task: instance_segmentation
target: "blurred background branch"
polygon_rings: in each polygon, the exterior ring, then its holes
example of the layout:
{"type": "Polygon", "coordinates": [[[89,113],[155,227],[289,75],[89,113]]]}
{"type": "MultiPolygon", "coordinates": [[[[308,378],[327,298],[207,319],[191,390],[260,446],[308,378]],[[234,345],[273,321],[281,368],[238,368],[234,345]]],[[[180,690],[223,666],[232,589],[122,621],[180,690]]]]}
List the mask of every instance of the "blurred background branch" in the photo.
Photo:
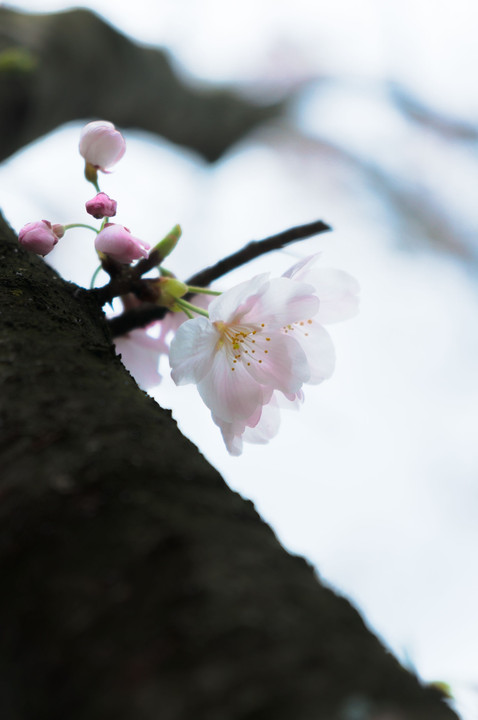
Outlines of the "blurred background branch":
{"type": "Polygon", "coordinates": [[[137,128],[161,135],[175,143],[189,147],[210,161],[216,160],[228,147],[261,123],[277,115],[282,106],[279,102],[265,105],[255,104],[228,90],[193,87],[180,78],[174,70],[166,52],[134,43],[90,12],[82,9],[52,14],[25,14],[0,6],[0,161],[6,158],[24,146],[66,122],[79,119],[106,118],[123,128],[137,128]]]}

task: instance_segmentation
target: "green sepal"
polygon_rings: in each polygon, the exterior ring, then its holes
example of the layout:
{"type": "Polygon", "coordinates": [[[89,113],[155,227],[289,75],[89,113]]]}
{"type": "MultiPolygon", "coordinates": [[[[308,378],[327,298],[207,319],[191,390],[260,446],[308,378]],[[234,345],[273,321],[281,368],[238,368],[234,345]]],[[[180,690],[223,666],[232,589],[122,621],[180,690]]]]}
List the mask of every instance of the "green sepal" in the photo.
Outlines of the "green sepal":
{"type": "Polygon", "coordinates": [[[158,243],[154,246],[153,251],[157,251],[159,259],[157,264],[160,265],[165,258],[173,251],[177,244],[182,234],[182,231],[180,225],[175,225],[169,233],[158,243]]]}

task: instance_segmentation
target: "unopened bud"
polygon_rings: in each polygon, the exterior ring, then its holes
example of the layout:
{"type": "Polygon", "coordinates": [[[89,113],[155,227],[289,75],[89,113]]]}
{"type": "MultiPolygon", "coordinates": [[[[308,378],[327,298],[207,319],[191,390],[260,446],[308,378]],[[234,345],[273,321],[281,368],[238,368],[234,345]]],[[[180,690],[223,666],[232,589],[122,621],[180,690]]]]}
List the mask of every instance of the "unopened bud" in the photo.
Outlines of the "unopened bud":
{"type": "Polygon", "coordinates": [[[125,139],[110,121],[95,121],[87,124],[83,129],[80,137],[79,150],[86,163],[85,174],[88,180],[93,181],[91,177],[92,171],[88,166],[92,166],[94,170],[98,169],[104,172],[118,162],[124,154],[126,147],[125,139]]]}
{"type": "Polygon", "coordinates": [[[92,199],[86,202],[85,206],[88,213],[97,219],[107,218],[115,216],[117,207],[117,202],[109,197],[106,193],[100,192],[92,199]]]}
{"type": "Polygon", "coordinates": [[[57,224],[53,226],[49,221],[44,220],[28,223],[21,229],[18,235],[18,239],[21,245],[27,249],[39,255],[46,256],[53,248],[64,233],[64,226],[57,224]]]}
{"type": "Polygon", "coordinates": [[[120,225],[109,223],[97,234],[95,241],[95,247],[97,252],[105,254],[120,263],[128,264],[137,259],[148,256],[149,245],[143,241],[134,237],[128,229],[120,225]]]}

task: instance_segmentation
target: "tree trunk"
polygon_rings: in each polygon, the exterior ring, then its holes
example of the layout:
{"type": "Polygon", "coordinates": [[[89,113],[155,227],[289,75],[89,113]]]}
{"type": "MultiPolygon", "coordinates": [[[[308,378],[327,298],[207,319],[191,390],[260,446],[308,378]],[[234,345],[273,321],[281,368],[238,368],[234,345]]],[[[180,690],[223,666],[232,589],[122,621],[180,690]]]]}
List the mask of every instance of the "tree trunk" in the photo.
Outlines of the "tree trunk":
{"type": "Polygon", "coordinates": [[[40,259],[24,251],[2,219],[0,226],[1,320],[0,366],[1,390],[0,570],[2,579],[0,597],[0,717],[4,720],[402,720],[451,720],[456,717],[435,688],[425,688],[381,646],[349,603],[321,585],[310,565],[282,549],[270,528],[261,521],[251,504],[232,491],[177,428],[171,416],[138,388],[113,351],[101,310],[84,290],[62,280],[40,259]]]}

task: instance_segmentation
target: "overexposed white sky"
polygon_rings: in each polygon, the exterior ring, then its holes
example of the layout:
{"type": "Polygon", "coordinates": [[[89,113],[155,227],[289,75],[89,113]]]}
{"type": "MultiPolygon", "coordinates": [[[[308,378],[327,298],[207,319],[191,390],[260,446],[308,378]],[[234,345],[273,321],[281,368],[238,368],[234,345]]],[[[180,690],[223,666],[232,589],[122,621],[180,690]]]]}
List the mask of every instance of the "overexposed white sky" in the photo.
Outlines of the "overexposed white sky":
{"type": "MultiPolygon", "coordinates": [[[[292,247],[225,278],[228,284],[267,269],[280,274],[297,258],[322,249],[324,265],[343,268],[358,278],[363,291],[360,317],[329,329],[338,352],[335,377],[317,388],[306,388],[306,401],[299,413],[284,413],[280,434],[267,446],[247,446],[241,458],[228,457],[218,432],[192,386],[176,388],[166,375],[154,394],[162,405],[171,407],[182,428],[234,488],[251,499],[288,549],[305,555],[317,567],[322,579],[346,594],[403,661],[411,663],[424,680],[449,681],[459,700],[463,720],[478,718],[478,582],[475,559],[478,551],[478,459],[477,426],[478,288],[475,265],[429,248],[420,219],[406,224],[360,165],[349,165],[342,156],[324,154],[317,142],[326,140],[393,178],[400,195],[436,205],[476,257],[478,163],[475,144],[451,143],[407,121],[390,100],[388,81],[397,82],[436,112],[477,125],[478,107],[475,76],[477,11],[474,1],[402,0],[334,1],[247,0],[233,8],[216,0],[136,0],[134,13],[129,4],[98,0],[86,4],[142,42],[167,45],[184,73],[213,83],[235,83],[250,90],[259,87],[290,87],[304,78],[327,76],[333,80],[328,88],[312,87],[298,98],[286,128],[248,138],[213,166],[159,138],[126,132],[128,151],[113,173],[102,180],[102,189],[119,201],[118,219],[150,243],[179,221],[185,235],[169,265],[183,277],[249,241],[319,217],[334,225],[334,233],[292,247]],[[154,216],[143,210],[148,201],[155,209],[154,216]]],[[[0,166],[2,209],[17,230],[26,222],[43,217],[60,222],[81,221],[83,203],[91,196],[77,151],[80,124],[69,124],[0,166]],[[42,169],[53,153],[62,158],[61,174],[45,176],[42,169]]],[[[96,262],[90,238],[75,230],[48,256],[67,278],[86,285],[96,262]]],[[[13,7],[38,11],[58,10],[65,2],[9,2],[13,7]]]]}

